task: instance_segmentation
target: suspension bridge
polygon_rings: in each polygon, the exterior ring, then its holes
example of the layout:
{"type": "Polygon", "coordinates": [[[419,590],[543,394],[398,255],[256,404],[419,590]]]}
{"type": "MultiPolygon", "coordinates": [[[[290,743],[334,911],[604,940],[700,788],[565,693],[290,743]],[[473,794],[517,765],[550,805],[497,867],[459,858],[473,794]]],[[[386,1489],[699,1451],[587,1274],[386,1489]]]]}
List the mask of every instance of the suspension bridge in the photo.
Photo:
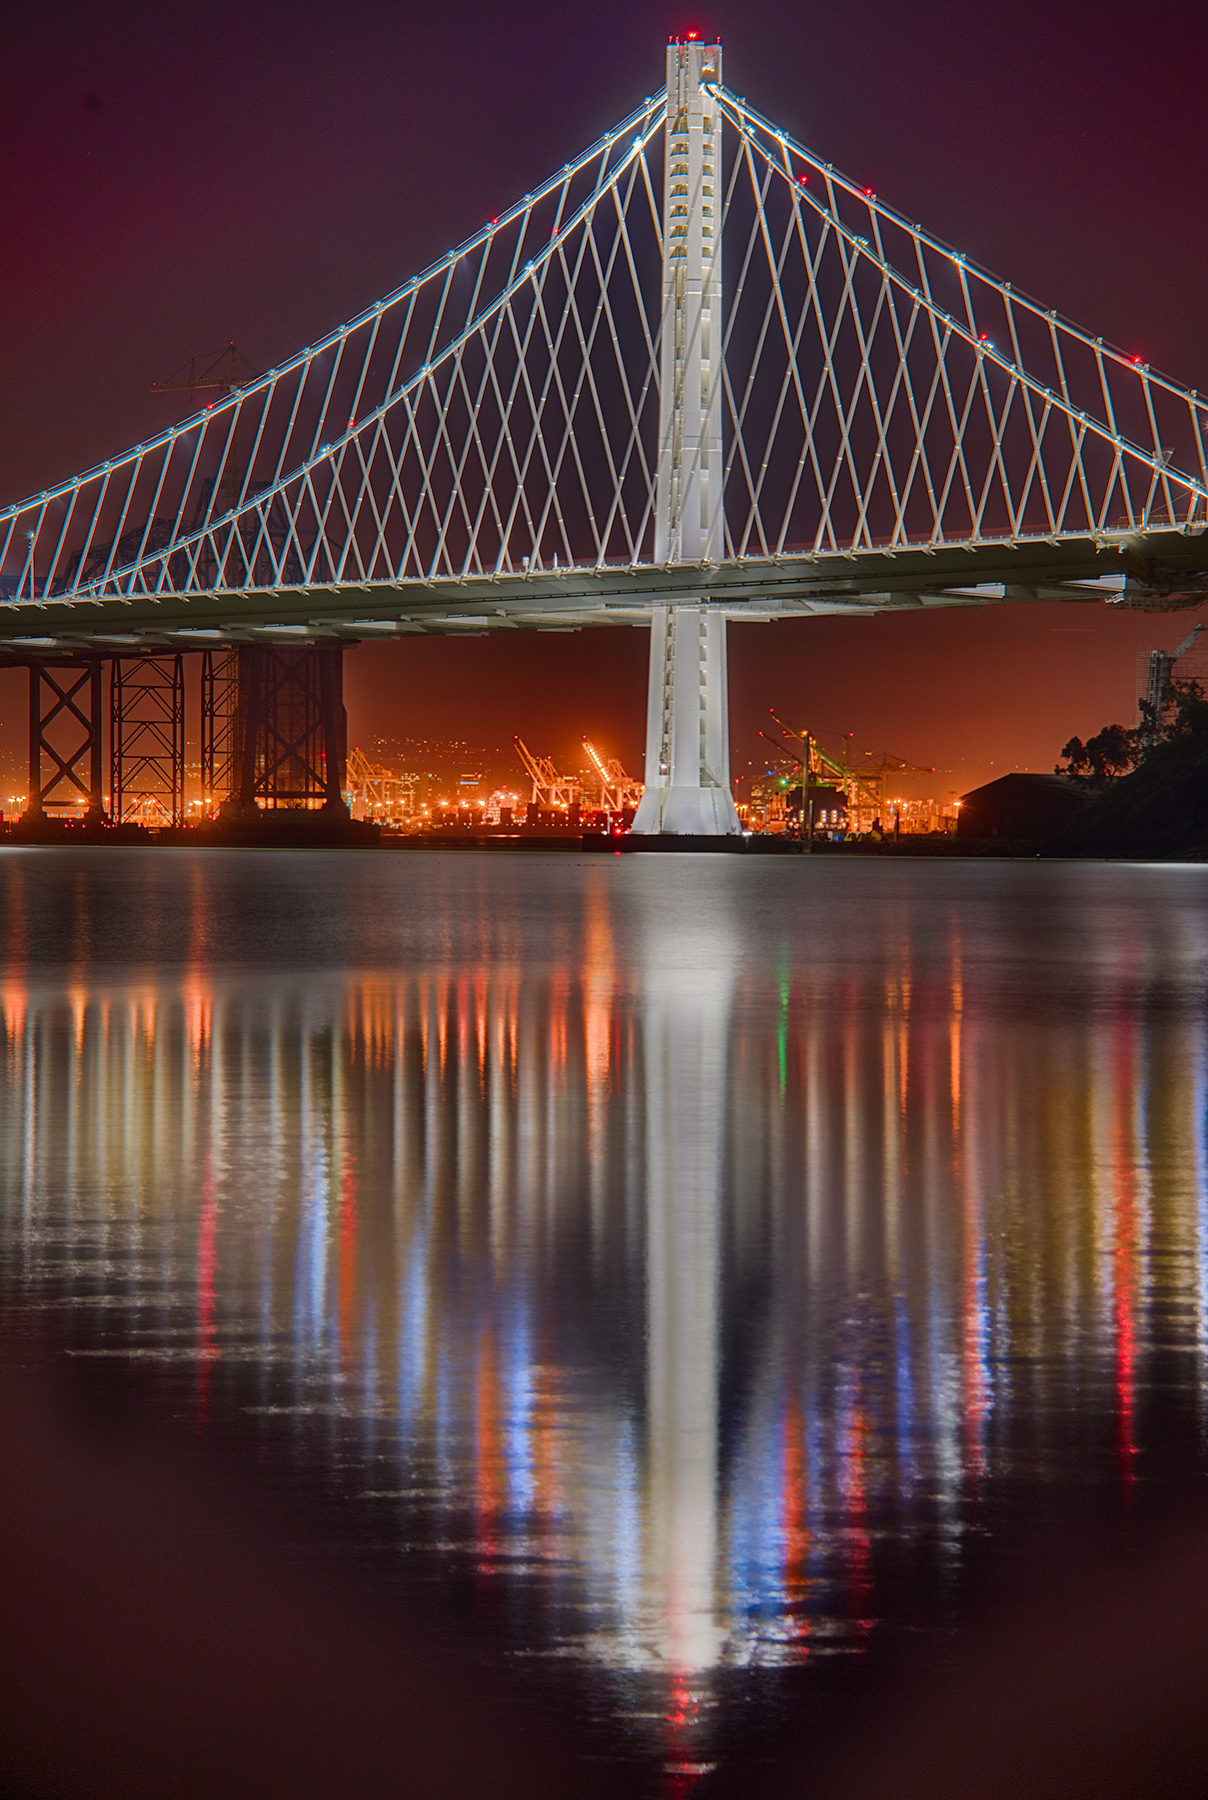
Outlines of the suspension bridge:
{"type": "Polygon", "coordinates": [[[314,345],[120,456],[0,512],[0,659],[30,666],[31,811],[83,796],[100,812],[102,665],[110,662],[111,789],[117,815],[146,767],[182,782],[183,655],[201,651],[203,777],[235,807],[341,806],[343,744],[339,654],[344,643],[423,634],[651,625],[645,789],[636,832],[710,837],[739,830],[729,787],[726,622],[840,613],[1060,599],[1178,608],[1208,596],[1208,402],[990,275],[821,160],[723,85],[721,46],[685,38],[667,46],[665,85],[597,143],[435,265],[314,345]]]}

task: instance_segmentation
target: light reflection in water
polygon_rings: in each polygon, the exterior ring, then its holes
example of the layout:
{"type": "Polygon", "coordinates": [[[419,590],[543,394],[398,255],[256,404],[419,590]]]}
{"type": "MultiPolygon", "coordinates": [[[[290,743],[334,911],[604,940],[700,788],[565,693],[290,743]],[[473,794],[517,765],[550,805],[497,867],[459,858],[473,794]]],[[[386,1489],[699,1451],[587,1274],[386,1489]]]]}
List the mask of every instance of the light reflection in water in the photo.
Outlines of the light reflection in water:
{"type": "Polygon", "coordinates": [[[781,871],[728,873],[708,905],[669,905],[666,874],[584,866],[570,874],[578,904],[533,957],[476,875],[438,953],[367,971],[236,973],[213,964],[204,877],[190,876],[188,959],[156,977],[89,968],[77,930],[68,974],[23,970],[27,936],[19,869],[10,877],[0,1161],[9,1289],[31,1303],[76,1303],[75,1349],[177,1362],[187,1375],[199,1430],[251,1408],[267,1433],[287,1421],[319,1455],[329,1415],[362,1421],[367,1487],[395,1492],[402,1513],[469,1557],[478,1580],[539,1590],[546,1643],[615,1669],[667,1675],[665,1755],[691,1767],[712,1668],[787,1662],[860,1646],[880,1616],[877,1541],[937,1539],[949,1559],[996,1478],[1058,1479],[1097,1467],[1129,1493],[1144,1444],[1140,1397],[1160,1336],[1186,1352],[1201,1421],[1208,1374],[1208,1042],[1200,999],[1208,939],[1199,914],[1116,897],[1043,941],[1073,946],[1046,964],[1026,911],[985,918],[985,892],[912,893],[901,871],[855,946],[849,901],[824,892],[808,913],[781,871]]]}

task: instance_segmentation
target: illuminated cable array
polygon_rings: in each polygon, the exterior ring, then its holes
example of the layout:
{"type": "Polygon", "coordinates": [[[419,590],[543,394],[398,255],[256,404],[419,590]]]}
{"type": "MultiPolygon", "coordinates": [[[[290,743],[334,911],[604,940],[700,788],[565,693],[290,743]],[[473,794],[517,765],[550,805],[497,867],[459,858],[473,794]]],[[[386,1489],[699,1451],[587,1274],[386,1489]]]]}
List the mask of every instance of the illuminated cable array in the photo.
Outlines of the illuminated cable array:
{"type": "Polygon", "coordinates": [[[663,117],[661,95],[423,275],[283,366],[134,450],[0,514],[0,573],[8,601],[140,596],[410,581],[570,563],[589,542],[594,560],[637,561],[648,536],[653,493],[651,408],[657,409],[657,308],[649,315],[642,270],[656,266],[659,224],[646,153],[663,117]]]}
{"type": "MultiPolygon", "coordinates": [[[[151,600],[187,595],[369,590],[654,566],[664,224],[661,194],[666,104],[661,93],[531,195],[415,280],[285,364],[116,459],[0,512],[0,597],[8,602],[151,600]]],[[[1198,397],[1000,283],[826,165],[722,87],[707,88],[718,109],[716,227],[724,242],[722,349],[707,378],[721,387],[724,430],[724,561],[770,558],[1198,531],[1208,524],[1208,405],[1198,397]]]]}
{"type": "Polygon", "coordinates": [[[740,137],[726,192],[728,310],[724,381],[728,417],[727,554],[734,557],[774,554],[803,545],[834,551],[1097,534],[1208,525],[1208,403],[1011,289],[842,176],[730,93],[720,91],[717,103],[740,137]]]}

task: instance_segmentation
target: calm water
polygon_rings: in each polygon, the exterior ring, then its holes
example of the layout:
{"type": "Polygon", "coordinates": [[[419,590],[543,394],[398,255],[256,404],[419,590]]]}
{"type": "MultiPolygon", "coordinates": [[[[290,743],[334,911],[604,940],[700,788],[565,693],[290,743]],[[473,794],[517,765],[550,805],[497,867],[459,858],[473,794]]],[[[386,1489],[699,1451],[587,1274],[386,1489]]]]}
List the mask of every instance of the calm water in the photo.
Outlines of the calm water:
{"type": "Polygon", "coordinates": [[[77,1383],[129,1388],[144,1416],[276,1499],[283,1559],[326,1570],[399,1617],[422,1604],[429,1642],[503,1679],[518,1718],[573,1718],[588,1757],[632,1794],[695,1794],[807,1748],[817,1701],[891,1644],[951,1633],[985,1572],[1055,1518],[1134,1516],[1148,1494],[1208,1468],[1208,869],[1012,863],[29,850],[1,852],[0,1258],[9,1340],[77,1383]]]}

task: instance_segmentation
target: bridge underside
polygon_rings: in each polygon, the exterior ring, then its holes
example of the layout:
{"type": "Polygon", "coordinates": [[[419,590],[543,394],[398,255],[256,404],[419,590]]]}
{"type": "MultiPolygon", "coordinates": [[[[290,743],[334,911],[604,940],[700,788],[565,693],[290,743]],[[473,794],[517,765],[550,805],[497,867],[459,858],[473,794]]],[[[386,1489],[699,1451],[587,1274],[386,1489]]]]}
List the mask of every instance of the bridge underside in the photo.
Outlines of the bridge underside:
{"type": "Polygon", "coordinates": [[[81,650],[110,654],[153,648],[204,649],[224,642],[358,640],[424,633],[459,635],[494,630],[566,631],[591,626],[648,623],[654,608],[698,603],[735,621],[1041,601],[1105,601],[1165,611],[1208,600],[1208,531],[1196,531],[977,542],[955,548],[876,550],[838,555],[785,555],[717,565],[684,563],[630,567],[562,568],[542,573],[343,586],[205,591],[196,594],[10,603],[0,608],[0,655],[25,662],[31,656],[81,650]]]}

